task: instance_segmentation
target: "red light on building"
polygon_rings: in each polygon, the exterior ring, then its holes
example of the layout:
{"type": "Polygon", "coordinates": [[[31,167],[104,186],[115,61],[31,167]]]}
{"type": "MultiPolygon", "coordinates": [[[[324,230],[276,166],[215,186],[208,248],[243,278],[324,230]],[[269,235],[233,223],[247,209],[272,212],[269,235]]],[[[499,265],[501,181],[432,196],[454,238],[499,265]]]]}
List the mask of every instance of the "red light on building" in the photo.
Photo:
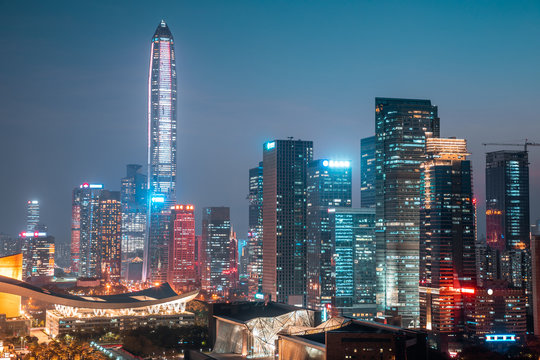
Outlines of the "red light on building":
{"type": "Polygon", "coordinates": [[[473,205],[476,205],[477,203],[477,199],[475,198],[474,197],[472,201],[473,205]]]}
{"type": "Polygon", "coordinates": [[[475,294],[475,289],[473,288],[461,288],[460,291],[461,293],[474,294],[475,294]]]}

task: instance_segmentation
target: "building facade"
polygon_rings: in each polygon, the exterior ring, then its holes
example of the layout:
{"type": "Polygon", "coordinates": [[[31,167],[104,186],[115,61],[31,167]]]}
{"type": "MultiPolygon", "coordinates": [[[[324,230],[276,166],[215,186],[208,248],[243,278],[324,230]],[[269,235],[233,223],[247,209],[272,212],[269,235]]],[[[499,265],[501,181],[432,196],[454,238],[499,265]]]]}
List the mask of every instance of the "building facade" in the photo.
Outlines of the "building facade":
{"type": "Polygon", "coordinates": [[[168,281],[175,291],[180,292],[184,292],[191,291],[199,287],[198,286],[195,258],[195,226],[194,205],[176,205],[171,208],[171,226],[170,224],[171,233],[169,247],[169,262],[168,281]]]}
{"type": "Polygon", "coordinates": [[[496,254],[496,260],[493,271],[496,279],[508,280],[513,286],[523,288],[531,291],[530,276],[530,238],[529,181],[528,152],[524,151],[513,151],[506,150],[486,153],[486,222],[487,244],[496,254]]]}
{"type": "Polygon", "coordinates": [[[27,210],[26,231],[29,232],[34,231],[36,227],[39,223],[40,215],[40,205],[38,200],[30,200],[28,201],[27,202],[27,210]]]}
{"type": "Polygon", "coordinates": [[[293,305],[302,305],[306,303],[306,256],[307,166],[313,157],[313,142],[289,139],[266,142],[263,146],[263,258],[263,292],[271,296],[272,300],[293,305]]]}
{"type": "Polygon", "coordinates": [[[250,297],[262,291],[262,281],[263,261],[262,244],[263,240],[262,233],[263,228],[262,221],[263,191],[263,164],[261,161],[258,166],[249,170],[249,193],[248,197],[249,203],[249,227],[247,251],[248,260],[247,271],[249,277],[248,282],[248,286],[250,297]]]}
{"type": "Polygon", "coordinates": [[[169,246],[171,218],[171,212],[169,202],[164,195],[153,195],[150,199],[150,205],[149,218],[147,218],[147,243],[145,243],[145,248],[143,268],[143,280],[154,283],[162,283],[167,281],[167,274],[169,267],[168,263],[169,255],[169,246]]]}
{"type": "MultiPolygon", "coordinates": [[[[142,165],[131,164],[127,166],[126,176],[121,181],[122,228],[122,273],[124,278],[128,277],[127,270],[130,263],[136,258],[143,259],[144,247],[146,232],[147,200],[147,177],[141,173],[142,165]]],[[[141,274],[136,275],[131,273],[130,278],[141,278],[141,274]]]]}
{"type": "Polygon", "coordinates": [[[376,170],[375,165],[375,136],[365,138],[361,139],[361,162],[360,166],[361,174],[361,207],[375,207],[375,174],[376,170]]]}
{"type": "Polygon", "coordinates": [[[306,254],[307,264],[307,306],[321,311],[325,305],[331,304],[335,293],[335,278],[334,265],[335,257],[329,209],[337,207],[352,207],[352,175],[351,162],[347,160],[334,160],[322,159],[312,161],[308,164],[307,173],[307,212],[306,216],[307,232],[306,254]]]}
{"type": "Polygon", "coordinates": [[[158,26],[152,38],[148,90],[148,186],[149,200],[147,219],[147,232],[144,255],[143,279],[147,280],[157,277],[152,273],[156,270],[153,256],[158,250],[152,247],[161,245],[160,237],[163,231],[150,227],[160,225],[160,221],[152,221],[152,211],[158,211],[158,219],[163,209],[153,206],[152,199],[157,197],[164,198],[164,209],[168,209],[175,203],[176,195],[177,159],[176,155],[177,147],[177,98],[176,65],[174,45],[174,39],[166,23],[162,20],[158,26]],[[159,238],[151,238],[156,235],[159,238]]]}
{"type": "Polygon", "coordinates": [[[103,190],[99,197],[99,239],[98,254],[100,270],[98,275],[106,280],[118,281],[121,276],[121,257],[122,231],[122,215],[120,197],[120,192],[114,191],[103,190]]]}
{"type": "Polygon", "coordinates": [[[426,143],[426,152],[428,159],[422,164],[421,181],[420,230],[420,326],[428,331],[436,343],[443,351],[447,351],[450,342],[458,342],[458,336],[464,334],[466,326],[466,311],[471,308],[477,284],[476,274],[475,241],[475,216],[473,200],[472,175],[471,163],[467,158],[468,154],[465,139],[427,138],[426,143]]]}
{"type": "Polygon", "coordinates": [[[400,317],[403,327],[417,327],[419,323],[419,256],[420,166],[425,160],[425,140],[429,132],[433,138],[440,135],[438,109],[427,100],[376,98],[375,114],[376,140],[376,174],[375,181],[376,185],[377,249],[378,306],[381,311],[391,312],[400,317]]]}
{"type": "Polygon", "coordinates": [[[54,273],[54,259],[55,251],[54,238],[45,232],[33,231],[35,232],[20,232],[20,241],[22,245],[23,263],[23,274],[22,278],[27,281],[47,282],[52,280],[54,273]]]}
{"type": "Polygon", "coordinates": [[[231,273],[236,270],[231,267],[233,260],[234,252],[238,251],[232,247],[232,232],[230,220],[230,209],[227,207],[209,207],[203,209],[202,228],[202,259],[200,260],[201,268],[201,289],[208,293],[223,295],[227,295],[232,288],[231,273]]]}

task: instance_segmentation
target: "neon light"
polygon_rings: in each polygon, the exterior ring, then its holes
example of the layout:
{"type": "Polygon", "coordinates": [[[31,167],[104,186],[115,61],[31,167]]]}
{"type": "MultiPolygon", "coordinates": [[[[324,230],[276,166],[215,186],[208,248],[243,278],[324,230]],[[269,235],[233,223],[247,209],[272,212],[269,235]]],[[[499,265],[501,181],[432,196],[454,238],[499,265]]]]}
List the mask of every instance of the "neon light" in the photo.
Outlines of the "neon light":
{"type": "Polygon", "coordinates": [[[165,201],[165,197],[163,196],[153,196],[151,199],[152,202],[160,203],[164,203],[165,201]]]}
{"type": "Polygon", "coordinates": [[[256,293],[254,296],[255,299],[262,299],[260,300],[264,299],[264,294],[260,293],[256,293]]]}
{"type": "Polygon", "coordinates": [[[475,294],[475,289],[473,288],[461,288],[460,291],[462,293],[475,294]]]}
{"type": "Polygon", "coordinates": [[[486,342],[515,342],[516,340],[516,335],[512,334],[492,334],[490,335],[486,335],[486,342]]]}
{"type": "Polygon", "coordinates": [[[329,164],[328,160],[324,160],[323,162],[323,166],[327,167],[329,164]]]}
{"type": "Polygon", "coordinates": [[[266,150],[269,150],[275,148],[275,140],[274,142],[270,142],[266,143],[266,150]]]}
{"type": "Polygon", "coordinates": [[[19,235],[22,237],[46,237],[47,235],[47,233],[45,232],[21,232],[19,235]]]}
{"type": "Polygon", "coordinates": [[[92,189],[101,189],[103,188],[103,184],[91,184],[88,186],[92,189]]]}
{"type": "Polygon", "coordinates": [[[350,168],[350,161],[336,160],[323,160],[323,165],[324,167],[337,168],[350,168]]]}
{"type": "Polygon", "coordinates": [[[88,188],[89,186],[89,184],[87,183],[83,183],[81,186],[81,188],[88,188]]]}

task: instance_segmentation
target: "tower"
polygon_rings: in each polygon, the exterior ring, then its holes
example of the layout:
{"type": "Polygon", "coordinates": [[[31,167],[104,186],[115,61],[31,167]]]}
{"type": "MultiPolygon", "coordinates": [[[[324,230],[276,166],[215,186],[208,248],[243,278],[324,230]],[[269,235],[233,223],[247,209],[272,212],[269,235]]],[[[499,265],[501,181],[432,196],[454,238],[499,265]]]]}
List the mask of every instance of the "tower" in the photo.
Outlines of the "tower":
{"type": "Polygon", "coordinates": [[[376,172],[375,177],[377,268],[378,289],[377,302],[380,311],[390,312],[400,317],[403,327],[415,327],[419,325],[419,295],[418,290],[419,270],[420,166],[425,160],[425,140],[430,132],[432,137],[439,137],[439,126],[438,109],[427,100],[376,98],[375,113],[376,136],[375,143],[375,158],[376,172]]]}
{"type": "Polygon", "coordinates": [[[361,177],[361,207],[375,207],[375,136],[365,138],[361,139],[361,161],[360,165],[361,177]]]}
{"type": "Polygon", "coordinates": [[[169,262],[168,281],[175,290],[183,292],[194,290],[197,286],[197,276],[195,264],[195,228],[194,205],[175,205],[171,207],[171,224],[170,228],[171,232],[169,247],[169,262]]]}
{"type": "MultiPolygon", "coordinates": [[[[170,207],[175,203],[175,193],[177,169],[176,155],[177,127],[177,117],[176,113],[177,101],[176,67],[173,37],[166,23],[162,20],[158,26],[152,38],[151,45],[151,55],[149,72],[148,95],[148,204],[147,226],[151,227],[160,222],[152,222],[152,211],[168,212],[170,207]],[[163,209],[153,207],[152,198],[163,198],[163,209]]],[[[153,248],[159,241],[151,237],[160,233],[157,229],[147,229],[144,255],[143,280],[148,280],[156,269],[157,262],[153,264],[149,256],[153,253],[165,251],[165,255],[161,256],[157,254],[159,258],[164,258],[169,251],[165,248],[153,248]]]]}
{"type": "Polygon", "coordinates": [[[35,229],[39,222],[40,214],[40,205],[38,200],[30,200],[28,201],[27,202],[27,218],[26,231],[29,232],[35,231],[35,229]]]}
{"type": "Polygon", "coordinates": [[[247,271],[249,275],[248,283],[249,293],[252,296],[262,290],[262,271],[263,267],[262,248],[262,217],[263,195],[263,164],[261,161],[258,166],[249,170],[249,193],[248,197],[249,203],[249,220],[248,247],[248,259],[247,271]]]}

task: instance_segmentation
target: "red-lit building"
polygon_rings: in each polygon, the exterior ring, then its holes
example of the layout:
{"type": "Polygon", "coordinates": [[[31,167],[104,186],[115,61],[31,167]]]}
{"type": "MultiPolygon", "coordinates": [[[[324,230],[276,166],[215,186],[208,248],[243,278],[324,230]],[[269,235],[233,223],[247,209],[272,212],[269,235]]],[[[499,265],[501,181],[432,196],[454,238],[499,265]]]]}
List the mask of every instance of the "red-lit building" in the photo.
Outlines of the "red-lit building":
{"type": "Polygon", "coordinates": [[[195,248],[195,228],[194,205],[175,205],[171,207],[171,233],[169,247],[169,262],[168,281],[173,288],[177,291],[185,292],[194,290],[197,286],[197,278],[195,248]]]}

